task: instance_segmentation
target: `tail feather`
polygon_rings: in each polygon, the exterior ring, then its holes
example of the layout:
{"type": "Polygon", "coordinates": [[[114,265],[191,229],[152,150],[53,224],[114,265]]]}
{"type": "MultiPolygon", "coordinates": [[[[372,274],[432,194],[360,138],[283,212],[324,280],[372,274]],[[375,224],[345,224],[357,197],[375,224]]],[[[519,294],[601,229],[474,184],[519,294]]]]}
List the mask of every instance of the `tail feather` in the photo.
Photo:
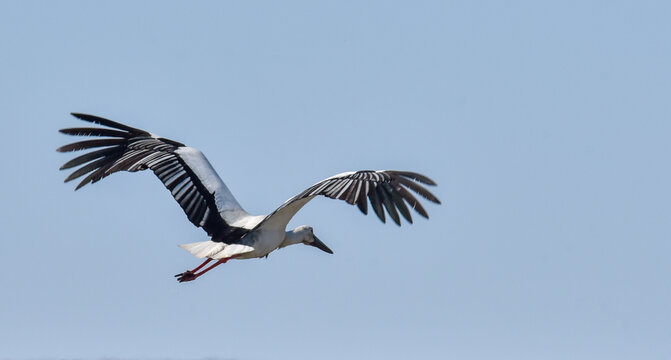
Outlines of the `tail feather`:
{"type": "Polygon", "coordinates": [[[249,246],[238,244],[227,244],[220,242],[216,242],[210,240],[206,241],[178,245],[179,247],[186,250],[198,258],[222,259],[253,251],[255,249],[249,246]]]}

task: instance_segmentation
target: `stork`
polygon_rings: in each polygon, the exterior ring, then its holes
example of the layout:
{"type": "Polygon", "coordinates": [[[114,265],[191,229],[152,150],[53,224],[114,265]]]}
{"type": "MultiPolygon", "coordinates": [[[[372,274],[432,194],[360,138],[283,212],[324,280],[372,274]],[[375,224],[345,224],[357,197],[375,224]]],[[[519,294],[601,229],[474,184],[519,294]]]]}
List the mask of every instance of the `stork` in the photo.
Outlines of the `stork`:
{"type": "Polygon", "coordinates": [[[179,282],[191,281],[231,259],[262,258],[277,249],[300,243],[312,246],[333,255],[332,250],[315,235],[312,227],[303,225],[287,232],[286,227],[295,214],[312,199],[320,195],[333,199],[343,200],[352,205],[356,204],[362,213],[368,214],[368,201],[381,221],[385,222],[385,210],[397,225],[401,225],[400,215],[412,224],[412,219],[408,206],[428,220],[428,213],[409,189],[431,202],[440,204],[440,200],[420,184],[436,186],[435,182],[423,175],[409,171],[367,170],[337,174],[316,183],[285,202],[270,214],[254,216],[244,210],[205,157],[199,150],[160,136],[97,116],[78,113],[71,113],[75,118],[105,127],[81,127],[61,129],[62,134],[99,137],[69,144],[58,148],[58,152],[69,152],[99,148],[74,158],[61,166],[61,170],[81,166],[65,178],[65,182],[87,175],[77,186],[76,190],[90,183],[94,183],[113,173],[120,171],[136,172],[149,169],[157,176],[181,207],[191,223],[207,232],[210,240],[178,245],[198,258],[206,260],[194,269],[175,275],[179,282]],[[213,264],[204,269],[214,259],[213,264]]]}

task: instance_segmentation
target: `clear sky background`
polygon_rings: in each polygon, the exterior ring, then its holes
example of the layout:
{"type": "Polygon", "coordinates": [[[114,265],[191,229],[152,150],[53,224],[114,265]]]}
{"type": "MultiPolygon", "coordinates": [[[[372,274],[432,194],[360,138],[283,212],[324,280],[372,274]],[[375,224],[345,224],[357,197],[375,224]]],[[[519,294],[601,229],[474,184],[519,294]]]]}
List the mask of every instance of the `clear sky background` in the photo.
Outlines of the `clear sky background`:
{"type": "Polygon", "coordinates": [[[473,1],[193,2],[56,2],[4,1],[0,3],[0,146],[3,154],[0,259],[0,358],[241,359],[671,359],[671,172],[668,165],[671,152],[671,5],[666,1],[473,1]],[[206,233],[188,223],[180,208],[151,173],[117,174],[75,193],[57,167],[73,156],[56,153],[55,148],[76,139],[57,133],[58,128],[84,125],[67,114],[72,111],[97,114],[201,148],[248,212],[263,215],[316,181],[342,171],[362,169],[408,169],[435,178],[442,206],[425,205],[432,219],[401,228],[361,215],[357,209],[325,198],[311,202],[289,225],[309,224],[336,255],[305,246],[286,247],[264,259],[230,262],[192,283],[178,284],[172,276],[200,263],[177,244],[206,240],[206,233]]]}

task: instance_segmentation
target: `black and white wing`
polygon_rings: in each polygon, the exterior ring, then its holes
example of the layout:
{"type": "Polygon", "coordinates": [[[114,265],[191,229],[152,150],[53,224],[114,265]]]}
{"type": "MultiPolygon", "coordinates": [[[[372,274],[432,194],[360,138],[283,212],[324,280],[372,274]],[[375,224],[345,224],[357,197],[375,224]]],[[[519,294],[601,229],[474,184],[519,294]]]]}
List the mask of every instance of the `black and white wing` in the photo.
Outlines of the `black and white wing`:
{"type": "Polygon", "coordinates": [[[272,227],[280,227],[284,225],[308,202],[318,195],[322,195],[334,199],[343,200],[352,205],[356,204],[363,214],[368,214],[368,201],[376,214],[383,223],[385,222],[385,210],[397,225],[401,225],[399,213],[411,224],[412,219],[409,207],[413,209],[422,216],[428,219],[428,213],[409,189],[433,203],[440,204],[440,200],[420,184],[435,186],[436,182],[423,175],[406,171],[383,170],[379,171],[365,170],[355,172],[349,172],[336,175],[321,181],[288,200],[276,210],[265,218],[257,227],[264,225],[272,227]]]}
{"type": "Polygon", "coordinates": [[[157,176],[179,204],[194,225],[202,228],[216,241],[243,230],[230,225],[243,220],[251,215],[245,212],[205,157],[200,151],[175,141],[159,137],[151,133],[96,116],[76,113],[71,114],[82,120],[107,127],[86,127],[61,129],[60,132],[69,135],[102,137],[73,143],[57,148],[58,152],[67,152],[94,149],[67,162],[59,169],[63,170],[82,165],[66,178],[65,182],[87,175],[77,186],[76,190],[87,184],[96,182],[113,173],[120,171],[134,172],[149,169],[157,176]]]}

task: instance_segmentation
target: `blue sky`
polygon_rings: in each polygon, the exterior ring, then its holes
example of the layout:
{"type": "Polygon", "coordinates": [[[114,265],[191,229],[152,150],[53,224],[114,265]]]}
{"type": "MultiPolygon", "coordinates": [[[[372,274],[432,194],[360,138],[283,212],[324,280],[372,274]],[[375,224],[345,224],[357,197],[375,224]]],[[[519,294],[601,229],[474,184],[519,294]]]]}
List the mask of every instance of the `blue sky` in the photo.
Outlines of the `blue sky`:
{"type": "Polygon", "coordinates": [[[0,122],[4,163],[0,265],[0,358],[241,359],[665,359],[671,357],[671,201],[669,160],[671,128],[671,50],[668,2],[641,1],[321,2],[4,2],[0,3],[0,122]],[[190,224],[169,194],[150,173],[118,174],[76,192],[57,168],[72,156],[56,153],[55,148],[71,140],[56,129],[82,125],[68,114],[73,111],[100,115],[195,146],[204,152],[247,211],[262,215],[321,178],[352,169],[407,169],[427,174],[440,184],[434,190],[444,205],[425,205],[432,219],[399,228],[361,215],[357,209],[328,199],[313,200],[289,225],[309,224],[336,255],[303,246],[284,248],[266,259],[229,262],[193,283],[179,284],[171,276],[200,263],[176,245],[206,239],[204,232],[190,224]]]}

